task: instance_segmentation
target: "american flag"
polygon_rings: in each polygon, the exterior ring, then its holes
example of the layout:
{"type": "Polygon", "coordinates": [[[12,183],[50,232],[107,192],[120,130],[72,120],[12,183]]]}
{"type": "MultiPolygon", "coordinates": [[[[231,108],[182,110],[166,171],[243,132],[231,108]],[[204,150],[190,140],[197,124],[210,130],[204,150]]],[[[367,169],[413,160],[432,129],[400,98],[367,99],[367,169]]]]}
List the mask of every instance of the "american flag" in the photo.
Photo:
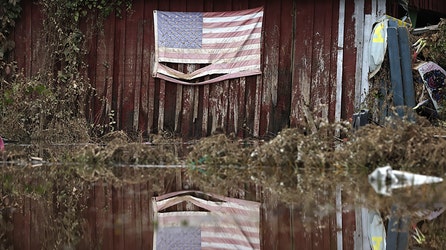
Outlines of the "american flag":
{"type": "Polygon", "coordinates": [[[255,202],[207,194],[222,201],[212,201],[203,199],[190,195],[180,195],[185,192],[180,192],[153,198],[152,202],[154,213],[154,219],[157,226],[154,235],[154,245],[156,250],[174,249],[260,249],[260,204],[255,202]],[[162,210],[184,202],[188,202],[202,209],[201,211],[171,211],[167,212],[162,210]]]}
{"type": "Polygon", "coordinates": [[[258,8],[239,11],[221,12],[180,12],[154,11],[155,57],[153,73],[155,77],[179,83],[191,84],[187,81],[207,76],[218,76],[206,81],[192,83],[196,84],[204,84],[239,77],[260,74],[263,8],[258,8]],[[202,67],[192,72],[184,73],[169,67],[162,63],[201,64],[202,67]]]}

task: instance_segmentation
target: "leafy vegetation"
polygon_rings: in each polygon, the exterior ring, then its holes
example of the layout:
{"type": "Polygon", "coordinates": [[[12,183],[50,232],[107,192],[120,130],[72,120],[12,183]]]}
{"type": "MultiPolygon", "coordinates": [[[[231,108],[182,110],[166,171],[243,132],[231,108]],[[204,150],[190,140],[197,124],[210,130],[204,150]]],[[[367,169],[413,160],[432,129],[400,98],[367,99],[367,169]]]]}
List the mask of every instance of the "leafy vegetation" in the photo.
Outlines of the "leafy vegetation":
{"type": "Polygon", "coordinates": [[[86,104],[89,99],[89,95],[94,92],[86,74],[85,51],[85,34],[81,32],[80,24],[92,16],[99,16],[95,20],[98,28],[105,17],[112,13],[120,16],[122,11],[130,8],[132,1],[118,0],[113,1],[79,0],[74,1],[60,0],[42,0],[38,2],[44,17],[43,22],[43,29],[39,44],[40,59],[39,72],[30,78],[25,77],[18,69],[10,54],[14,46],[13,42],[8,37],[15,24],[15,20],[20,16],[21,10],[19,1],[2,1],[1,12],[6,14],[1,17],[0,50],[1,89],[0,104],[0,120],[4,125],[0,130],[0,134],[7,134],[10,139],[21,141],[39,140],[53,143],[60,142],[83,142],[88,141],[93,130],[91,126],[86,122],[85,115],[86,104]]]}
{"type": "Polygon", "coordinates": [[[20,4],[20,0],[11,0],[9,1],[2,1],[0,4],[0,62],[1,62],[0,66],[1,72],[0,76],[3,78],[10,73],[10,69],[6,69],[7,63],[4,58],[8,58],[8,54],[13,50],[14,46],[14,42],[10,39],[8,39],[9,35],[11,31],[15,26],[15,21],[20,15],[22,10],[20,4]]]}

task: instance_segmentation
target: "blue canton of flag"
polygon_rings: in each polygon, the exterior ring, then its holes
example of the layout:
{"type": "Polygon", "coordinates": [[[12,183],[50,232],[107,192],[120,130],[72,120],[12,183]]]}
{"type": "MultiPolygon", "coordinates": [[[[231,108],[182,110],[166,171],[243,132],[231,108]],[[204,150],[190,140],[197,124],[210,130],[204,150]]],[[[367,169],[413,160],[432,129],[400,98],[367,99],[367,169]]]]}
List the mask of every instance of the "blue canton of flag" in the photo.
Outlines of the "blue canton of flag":
{"type": "Polygon", "coordinates": [[[159,44],[161,47],[174,48],[179,48],[190,49],[201,48],[202,44],[202,38],[203,14],[198,12],[158,12],[158,22],[159,30],[158,28],[159,44]]]}

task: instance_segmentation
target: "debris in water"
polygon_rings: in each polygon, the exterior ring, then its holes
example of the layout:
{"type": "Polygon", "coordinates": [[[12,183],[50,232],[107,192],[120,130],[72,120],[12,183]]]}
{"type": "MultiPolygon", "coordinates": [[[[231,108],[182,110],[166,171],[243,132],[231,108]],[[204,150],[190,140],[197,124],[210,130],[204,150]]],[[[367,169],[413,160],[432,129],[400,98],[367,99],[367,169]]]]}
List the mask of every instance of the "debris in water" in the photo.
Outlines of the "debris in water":
{"type": "Polygon", "coordinates": [[[409,172],[394,170],[389,166],[384,166],[376,169],[368,176],[369,182],[377,193],[389,196],[391,195],[393,189],[415,186],[426,184],[430,184],[442,182],[443,180],[442,178],[438,177],[415,174],[409,172]]]}

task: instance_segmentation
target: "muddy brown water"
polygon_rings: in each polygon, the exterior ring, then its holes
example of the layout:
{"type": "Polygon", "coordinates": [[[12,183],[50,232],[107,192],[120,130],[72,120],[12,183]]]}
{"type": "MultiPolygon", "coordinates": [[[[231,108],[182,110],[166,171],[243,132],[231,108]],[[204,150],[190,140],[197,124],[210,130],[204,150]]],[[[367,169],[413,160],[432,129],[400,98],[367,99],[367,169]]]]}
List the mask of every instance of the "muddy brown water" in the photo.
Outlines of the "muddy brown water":
{"type": "MultiPolygon", "coordinates": [[[[442,213],[432,219],[427,219],[446,203],[444,196],[445,183],[398,189],[392,190],[392,196],[379,195],[371,186],[366,173],[358,172],[348,177],[335,174],[323,176],[317,171],[307,171],[295,177],[297,182],[291,183],[280,182],[270,168],[263,167],[259,168],[220,166],[218,174],[221,178],[210,177],[205,166],[197,167],[179,164],[162,165],[144,164],[131,165],[127,164],[116,164],[101,166],[40,162],[39,158],[33,158],[25,166],[25,162],[3,162],[2,177],[2,208],[14,207],[9,221],[3,217],[3,223],[22,228],[20,222],[29,224],[31,228],[35,226],[47,232],[58,230],[65,233],[59,236],[58,240],[69,241],[76,237],[68,235],[92,234],[91,230],[105,230],[116,227],[116,218],[122,218],[119,228],[133,227],[141,219],[150,225],[146,230],[135,232],[136,236],[145,233],[150,234],[152,229],[149,210],[151,198],[171,191],[193,189],[261,202],[262,223],[284,223],[289,220],[296,221],[287,229],[280,229],[290,232],[296,232],[298,225],[303,226],[302,234],[320,234],[322,228],[332,228],[337,220],[344,221],[365,213],[374,211],[380,213],[386,231],[392,214],[391,208],[398,207],[396,217],[411,218],[411,226],[415,225],[423,232],[425,239],[421,244],[410,237],[410,246],[437,246],[430,249],[439,249],[444,245],[445,217],[442,213]],[[252,176],[247,182],[234,175],[246,176],[247,171],[252,176]],[[78,227],[66,227],[65,223],[73,223],[77,221],[81,222],[78,227]],[[31,215],[32,221],[25,222],[27,212],[31,215]],[[74,210],[70,211],[66,206],[73,206],[74,210]],[[55,213],[48,215],[46,210],[55,213]],[[41,217],[43,213],[49,217],[41,217]],[[225,181],[221,176],[227,176],[225,181]]],[[[14,228],[5,235],[13,235],[12,238],[3,237],[7,243],[16,241],[15,236],[17,232],[14,228]]],[[[345,224],[343,230],[357,230],[353,225],[345,224]]],[[[42,244],[57,244],[51,238],[42,244]]],[[[88,238],[90,244],[99,240],[95,238],[88,238]]],[[[412,227],[408,235],[416,234],[412,227]]],[[[183,205],[173,209],[187,209],[183,205]]],[[[216,174],[215,170],[211,170],[211,175],[216,174]]],[[[349,237],[346,231],[343,237],[349,237]]],[[[80,244],[88,244],[80,240],[80,244]]]]}
{"type": "MultiPolygon", "coordinates": [[[[16,229],[28,224],[47,234],[53,233],[55,237],[45,238],[44,244],[53,246],[59,242],[71,242],[75,244],[87,244],[77,236],[88,234],[87,240],[98,242],[101,235],[93,231],[104,233],[115,225],[112,218],[119,218],[120,228],[124,228],[125,221],[140,225],[139,219],[129,219],[129,210],[132,218],[145,218],[148,232],[153,229],[150,219],[150,201],[152,197],[179,190],[196,190],[260,202],[263,223],[268,227],[261,232],[267,245],[275,237],[286,237],[291,242],[297,239],[290,232],[321,233],[317,230],[332,228],[331,237],[336,237],[337,220],[341,220],[344,240],[352,240],[349,236],[355,231],[360,214],[367,210],[379,212],[384,225],[388,226],[394,206],[398,208],[394,215],[412,218],[411,226],[417,225],[425,237],[421,243],[409,236],[410,245],[434,249],[444,249],[446,240],[446,216],[442,213],[430,221],[428,217],[446,202],[445,183],[392,190],[392,196],[379,195],[370,184],[368,176],[375,168],[389,164],[393,169],[426,175],[444,177],[445,170],[446,134],[442,128],[422,127],[411,123],[387,128],[379,127],[366,128],[355,134],[346,134],[343,140],[334,140],[330,129],[320,128],[318,133],[308,135],[293,129],[285,130],[275,138],[267,141],[257,140],[242,140],[219,135],[192,142],[159,138],[148,141],[132,142],[117,136],[105,142],[77,144],[6,144],[1,170],[2,185],[0,206],[3,210],[1,240],[10,247],[18,243],[20,235],[16,229]],[[24,215],[32,213],[43,220],[30,220],[24,215]],[[289,225],[277,231],[274,225],[289,225]]],[[[39,234],[31,229],[30,236],[39,234]]]]}

